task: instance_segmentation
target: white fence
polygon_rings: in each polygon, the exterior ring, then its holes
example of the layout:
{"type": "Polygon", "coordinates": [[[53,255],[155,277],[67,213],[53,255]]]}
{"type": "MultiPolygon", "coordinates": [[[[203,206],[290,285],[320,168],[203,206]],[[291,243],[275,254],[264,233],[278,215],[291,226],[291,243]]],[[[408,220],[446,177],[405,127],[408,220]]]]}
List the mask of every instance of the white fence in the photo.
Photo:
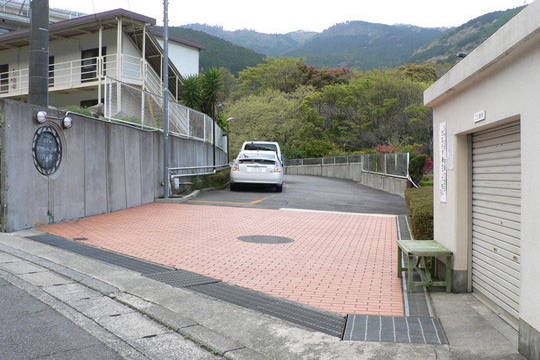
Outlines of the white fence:
{"type": "Polygon", "coordinates": [[[409,178],[409,153],[378,153],[376,154],[362,154],[343,156],[316,158],[294,159],[290,159],[286,161],[286,166],[326,165],[334,165],[356,163],[362,163],[362,172],[367,172],[398,177],[409,178]]]}
{"type": "MultiPolygon", "coordinates": [[[[155,93],[117,80],[106,76],[104,90],[104,117],[111,120],[128,123],[148,129],[155,130],[162,129],[163,121],[163,97],[155,93]]],[[[169,93],[169,125],[171,134],[184,137],[212,143],[213,119],[203,113],[185,106],[175,101],[169,93]]],[[[221,128],[216,123],[215,130],[215,145],[226,153],[227,149],[227,138],[221,128]]]]}

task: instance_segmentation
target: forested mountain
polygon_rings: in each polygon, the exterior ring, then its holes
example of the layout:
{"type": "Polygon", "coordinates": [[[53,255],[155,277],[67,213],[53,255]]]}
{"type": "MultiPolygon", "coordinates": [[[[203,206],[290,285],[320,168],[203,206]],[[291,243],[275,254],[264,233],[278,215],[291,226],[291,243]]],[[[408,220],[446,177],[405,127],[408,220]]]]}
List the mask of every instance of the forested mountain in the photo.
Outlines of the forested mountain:
{"type": "Polygon", "coordinates": [[[198,42],[207,48],[200,53],[200,67],[202,72],[214,66],[227,68],[231,73],[236,74],[240,71],[250,66],[254,66],[263,62],[265,56],[254,51],[234,44],[230,42],[208,34],[203,32],[179,27],[169,27],[170,34],[198,42]]]}
{"type": "Polygon", "coordinates": [[[307,41],[296,49],[287,53],[287,56],[306,57],[309,64],[319,67],[343,67],[359,69],[370,69],[380,67],[395,67],[407,62],[414,52],[427,44],[442,33],[442,29],[434,29],[403,25],[391,25],[377,24],[360,21],[351,21],[333,26],[307,41]]]}
{"type": "Polygon", "coordinates": [[[448,30],[427,45],[419,49],[411,58],[411,62],[454,62],[456,53],[461,52],[469,53],[494,33],[522,10],[525,7],[520,7],[508,10],[489,13],[474,19],[456,28],[448,30]]]}
{"type": "Polygon", "coordinates": [[[272,34],[260,33],[253,30],[242,29],[244,30],[229,31],[225,30],[221,27],[202,24],[190,24],[183,27],[194,30],[201,31],[228,41],[243,47],[249,48],[259,53],[269,56],[283,56],[288,52],[294,50],[304,42],[315,35],[315,32],[297,31],[285,34],[272,34]]]}
{"type": "Polygon", "coordinates": [[[456,62],[455,54],[461,51],[468,52],[472,50],[524,8],[519,8],[489,13],[474,19],[459,27],[447,29],[439,28],[425,28],[408,25],[388,25],[357,21],[351,21],[335,25],[319,33],[300,31],[283,34],[265,34],[250,30],[227,31],[221,27],[199,24],[185,25],[189,28],[195,29],[269,56],[305,57],[308,64],[320,67],[344,67],[365,70],[382,67],[394,67],[413,62],[420,63],[428,61],[441,63],[446,62],[456,62]]]}

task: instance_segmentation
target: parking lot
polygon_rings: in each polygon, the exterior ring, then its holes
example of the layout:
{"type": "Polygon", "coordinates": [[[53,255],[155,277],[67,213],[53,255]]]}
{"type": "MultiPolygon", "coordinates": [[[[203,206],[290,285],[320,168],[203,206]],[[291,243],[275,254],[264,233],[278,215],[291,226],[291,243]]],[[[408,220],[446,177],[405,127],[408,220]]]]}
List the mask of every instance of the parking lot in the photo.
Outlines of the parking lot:
{"type": "Polygon", "coordinates": [[[225,190],[204,193],[199,197],[184,204],[156,203],[103,215],[42,227],[41,230],[72,239],[81,239],[85,243],[158,263],[196,272],[240,286],[321,309],[343,314],[404,315],[401,286],[395,271],[397,227],[394,214],[404,213],[404,206],[401,198],[345,181],[297,176],[287,176],[283,194],[267,192],[261,189],[247,189],[236,193],[225,190]]]}

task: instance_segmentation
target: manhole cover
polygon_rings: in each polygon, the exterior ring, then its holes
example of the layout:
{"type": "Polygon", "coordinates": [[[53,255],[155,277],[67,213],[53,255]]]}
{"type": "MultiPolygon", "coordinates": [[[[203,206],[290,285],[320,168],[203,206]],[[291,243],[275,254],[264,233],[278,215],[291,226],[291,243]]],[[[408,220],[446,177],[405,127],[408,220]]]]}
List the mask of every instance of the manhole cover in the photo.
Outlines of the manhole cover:
{"type": "Polygon", "coordinates": [[[238,237],[239,240],[247,242],[265,244],[277,244],[290,243],[295,241],[291,239],[286,237],[276,236],[267,236],[253,235],[251,236],[242,236],[238,237]]]}

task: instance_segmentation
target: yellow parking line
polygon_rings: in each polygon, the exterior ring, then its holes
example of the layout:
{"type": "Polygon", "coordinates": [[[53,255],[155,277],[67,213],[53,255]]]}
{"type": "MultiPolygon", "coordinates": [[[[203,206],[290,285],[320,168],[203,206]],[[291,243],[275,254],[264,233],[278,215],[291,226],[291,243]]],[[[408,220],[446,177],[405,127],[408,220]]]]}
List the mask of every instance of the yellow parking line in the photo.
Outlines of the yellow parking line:
{"type": "Polygon", "coordinates": [[[188,202],[208,203],[217,204],[240,204],[242,205],[251,204],[251,202],[241,202],[225,201],[221,201],[203,200],[190,200],[188,202]]]}
{"type": "Polygon", "coordinates": [[[252,201],[243,201],[245,202],[237,201],[223,201],[203,200],[189,200],[188,202],[206,203],[217,204],[223,204],[244,205],[256,205],[272,197],[273,195],[264,198],[252,201]]]}
{"type": "Polygon", "coordinates": [[[273,195],[267,197],[257,200],[253,201],[249,204],[255,205],[260,203],[272,197],[273,195]]]}

